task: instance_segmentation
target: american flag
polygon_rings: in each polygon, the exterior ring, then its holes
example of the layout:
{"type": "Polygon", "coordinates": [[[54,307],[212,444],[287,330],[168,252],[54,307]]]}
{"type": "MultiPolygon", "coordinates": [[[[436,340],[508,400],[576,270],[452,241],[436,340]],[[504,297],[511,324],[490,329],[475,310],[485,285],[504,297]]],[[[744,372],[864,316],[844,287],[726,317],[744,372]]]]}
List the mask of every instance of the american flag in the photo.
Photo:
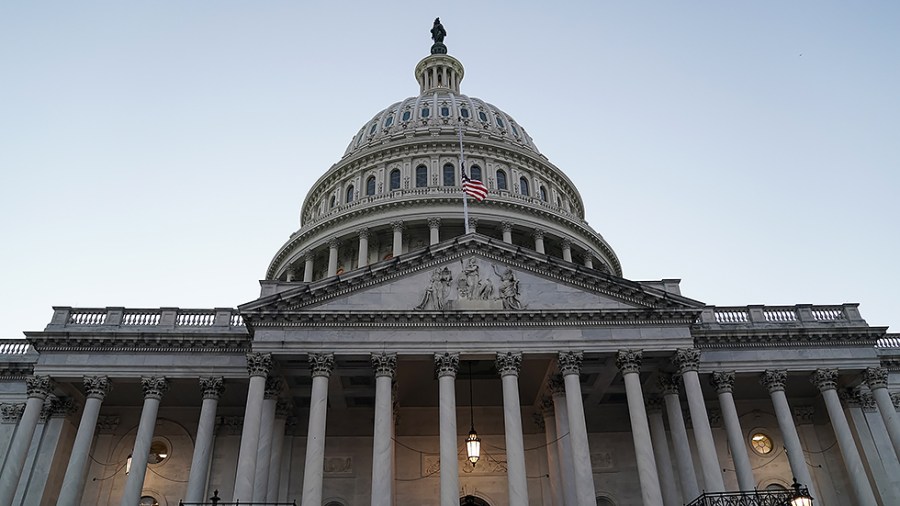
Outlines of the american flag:
{"type": "Polygon", "coordinates": [[[461,175],[462,185],[464,193],[474,198],[480,202],[486,198],[488,191],[487,187],[479,180],[475,179],[470,179],[466,174],[463,168],[461,175]]]}

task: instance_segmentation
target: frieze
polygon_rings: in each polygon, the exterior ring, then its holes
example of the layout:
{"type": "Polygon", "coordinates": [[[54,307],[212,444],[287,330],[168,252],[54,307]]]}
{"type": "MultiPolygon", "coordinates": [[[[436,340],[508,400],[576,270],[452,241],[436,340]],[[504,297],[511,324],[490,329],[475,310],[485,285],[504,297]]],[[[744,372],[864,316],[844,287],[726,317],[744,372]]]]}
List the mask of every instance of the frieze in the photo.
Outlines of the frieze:
{"type": "MultiPolygon", "coordinates": [[[[505,475],[507,471],[505,463],[483,453],[482,457],[474,467],[465,457],[465,455],[458,455],[457,462],[460,475],[505,475]]],[[[426,477],[438,475],[441,469],[440,460],[440,456],[436,454],[422,454],[422,477],[426,477]]]]}
{"type": "MultiPolygon", "coordinates": [[[[76,329],[62,334],[41,333],[27,336],[27,341],[39,352],[53,351],[58,352],[92,352],[99,351],[121,353],[213,353],[217,354],[244,353],[250,348],[250,337],[246,328],[241,327],[230,330],[228,336],[204,335],[199,332],[195,335],[156,333],[152,334],[144,333],[131,334],[116,327],[116,333],[104,334],[93,331],[81,336],[76,329]]],[[[222,330],[215,330],[217,334],[222,330]]]]}
{"type": "Polygon", "coordinates": [[[336,474],[353,475],[353,458],[348,456],[346,457],[324,457],[323,467],[324,473],[332,475],[336,474]]]}
{"type": "Polygon", "coordinates": [[[473,256],[465,260],[460,259],[459,273],[454,277],[453,271],[447,266],[435,268],[424,291],[422,302],[414,309],[443,311],[448,310],[519,310],[525,308],[520,299],[520,284],[513,270],[508,265],[500,269],[492,263],[490,267],[497,279],[491,279],[488,273],[481,270],[481,263],[473,256]]]}

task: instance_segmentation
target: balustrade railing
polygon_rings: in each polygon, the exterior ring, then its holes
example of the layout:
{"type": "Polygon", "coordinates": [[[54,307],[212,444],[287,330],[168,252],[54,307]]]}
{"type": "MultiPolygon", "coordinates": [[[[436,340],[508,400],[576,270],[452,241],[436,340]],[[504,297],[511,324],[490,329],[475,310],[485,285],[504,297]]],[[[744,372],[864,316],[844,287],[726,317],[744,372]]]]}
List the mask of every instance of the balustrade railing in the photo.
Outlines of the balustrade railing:
{"type": "Polygon", "coordinates": [[[31,349],[30,345],[22,339],[9,339],[7,340],[0,340],[0,355],[26,355],[31,349]]]}
{"type": "Polygon", "coordinates": [[[213,496],[206,502],[189,502],[179,501],[179,506],[296,506],[296,500],[289,502],[256,502],[248,501],[244,502],[240,501],[230,502],[222,502],[222,499],[218,495],[218,490],[215,490],[213,496]]]}
{"type": "Polygon", "coordinates": [[[887,334],[882,338],[876,341],[876,348],[889,349],[900,349],[900,334],[887,334]]]}
{"type": "Polygon", "coordinates": [[[735,324],[755,324],[759,323],[780,324],[816,322],[821,323],[852,321],[864,322],[858,313],[856,304],[815,306],[809,305],[785,306],[775,306],[713,307],[710,314],[701,318],[700,323],[715,323],[724,325],[735,324]]]}
{"type": "Polygon", "coordinates": [[[813,502],[806,487],[796,486],[788,490],[772,490],[737,492],[705,493],[686,506],[812,506],[813,502]]]}
{"type": "Polygon", "coordinates": [[[181,327],[241,327],[245,326],[243,319],[235,309],[192,309],[170,308],[137,309],[123,308],[64,308],[55,308],[57,315],[51,325],[78,326],[103,326],[148,327],[168,326],[181,327]]]}

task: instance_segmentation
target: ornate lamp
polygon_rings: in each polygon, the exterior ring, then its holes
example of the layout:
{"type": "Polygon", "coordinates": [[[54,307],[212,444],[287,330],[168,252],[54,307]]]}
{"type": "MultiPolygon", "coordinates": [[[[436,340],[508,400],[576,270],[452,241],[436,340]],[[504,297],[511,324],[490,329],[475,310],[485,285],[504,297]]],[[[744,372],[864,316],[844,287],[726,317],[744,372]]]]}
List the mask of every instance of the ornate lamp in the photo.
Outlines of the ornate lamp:
{"type": "Polygon", "coordinates": [[[790,504],[790,506],[812,506],[813,501],[806,487],[802,487],[794,477],[792,487],[794,491],[790,504]]]}
{"type": "Polygon", "coordinates": [[[474,468],[480,457],[480,450],[481,440],[475,430],[474,425],[473,395],[472,382],[472,371],[471,360],[468,364],[470,397],[470,416],[471,428],[466,440],[466,448],[467,458],[471,463],[474,468]]]}

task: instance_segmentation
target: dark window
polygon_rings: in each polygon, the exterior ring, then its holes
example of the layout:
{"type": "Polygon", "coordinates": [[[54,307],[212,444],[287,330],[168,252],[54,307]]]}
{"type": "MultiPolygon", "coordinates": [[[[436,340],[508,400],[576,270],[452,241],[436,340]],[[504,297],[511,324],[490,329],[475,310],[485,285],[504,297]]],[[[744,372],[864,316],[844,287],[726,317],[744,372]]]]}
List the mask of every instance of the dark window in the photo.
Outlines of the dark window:
{"type": "Polygon", "coordinates": [[[395,169],[390,172],[389,180],[390,190],[395,190],[400,188],[400,173],[399,169],[395,169]]]}
{"type": "Polygon", "coordinates": [[[411,112],[408,110],[407,110],[403,112],[402,117],[402,121],[406,122],[407,120],[408,122],[411,116],[411,112]]]}
{"type": "Polygon", "coordinates": [[[560,197],[557,197],[556,199],[556,203],[557,207],[562,207],[562,203],[560,197]]]}
{"type": "Polygon", "coordinates": [[[376,187],[376,181],[374,176],[370,176],[366,182],[366,195],[368,196],[375,195],[376,187]]]}
{"type": "Polygon", "coordinates": [[[389,127],[392,125],[393,121],[393,116],[391,115],[386,118],[384,123],[384,127],[389,127]]]}
{"type": "Polygon", "coordinates": [[[427,187],[427,168],[425,165],[421,165],[416,168],[415,177],[415,187],[427,187]]]}
{"type": "Polygon", "coordinates": [[[450,115],[450,111],[449,107],[443,106],[445,107],[441,107],[440,112],[442,117],[447,117],[450,115]]]}
{"type": "Polygon", "coordinates": [[[548,201],[547,192],[545,187],[544,186],[540,186],[540,197],[542,201],[548,201]]]}
{"type": "Polygon", "coordinates": [[[519,137],[519,133],[515,125],[511,123],[511,128],[513,132],[516,137],[519,137]]]}
{"type": "Polygon", "coordinates": [[[478,180],[482,180],[482,171],[479,165],[472,165],[470,169],[470,178],[478,180]]]}
{"type": "Polygon", "coordinates": [[[355,186],[351,185],[347,188],[346,195],[346,201],[344,201],[348,203],[353,201],[354,197],[354,187],[355,186]]]}
{"type": "Polygon", "coordinates": [[[528,196],[529,194],[529,185],[527,179],[523,176],[521,177],[520,178],[520,194],[528,196]]]}
{"type": "Polygon", "coordinates": [[[448,163],[443,166],[443,182],[444,186],[455,186],[455,169],[453,165],[448,163]]]}
{"type": "Polygon", "coordinates": [[[495,113],[495,117],[497,126],[501,128],[504,128],[504,123],[500,116],[495,113]]]}
{"type": "Polygon", "coordinates": [[[461,107],[460,112],[461,117],[465,118],[469,118],[469,112],[467,108],[462,108],[461,107]]]}
{"type": "Polygon", "coordinates": [[[330,207],[332,208],[335,206],[336,202],[336,198],[333,194],[330,199],[330,207]]]}
{"type": "Polygon", "coordinates": [[[369,134],[370,135],[371,135],[375,132],[377,127],[377,123],[373,123],[370,129],[369,134]]]}
{"type": "Polygon", "coordinates": [[[488,118],[486,114],[482,111],[479,111],[478,115],[480,120],[485,123],[488,122],[488,118]]]}
{"type": "Polygon", "coordinates": [[[421,117],[424,118],[428,118],[430,114],[430,109],[428,108],[422,108],[421,111],[421,117]]]}
{"type": "Polygon", "coordinates": [[[504,170],[497,170],[497,181],[498,189],[503,190],[508,190],[507,181],[507,176],[504,170]]]}

